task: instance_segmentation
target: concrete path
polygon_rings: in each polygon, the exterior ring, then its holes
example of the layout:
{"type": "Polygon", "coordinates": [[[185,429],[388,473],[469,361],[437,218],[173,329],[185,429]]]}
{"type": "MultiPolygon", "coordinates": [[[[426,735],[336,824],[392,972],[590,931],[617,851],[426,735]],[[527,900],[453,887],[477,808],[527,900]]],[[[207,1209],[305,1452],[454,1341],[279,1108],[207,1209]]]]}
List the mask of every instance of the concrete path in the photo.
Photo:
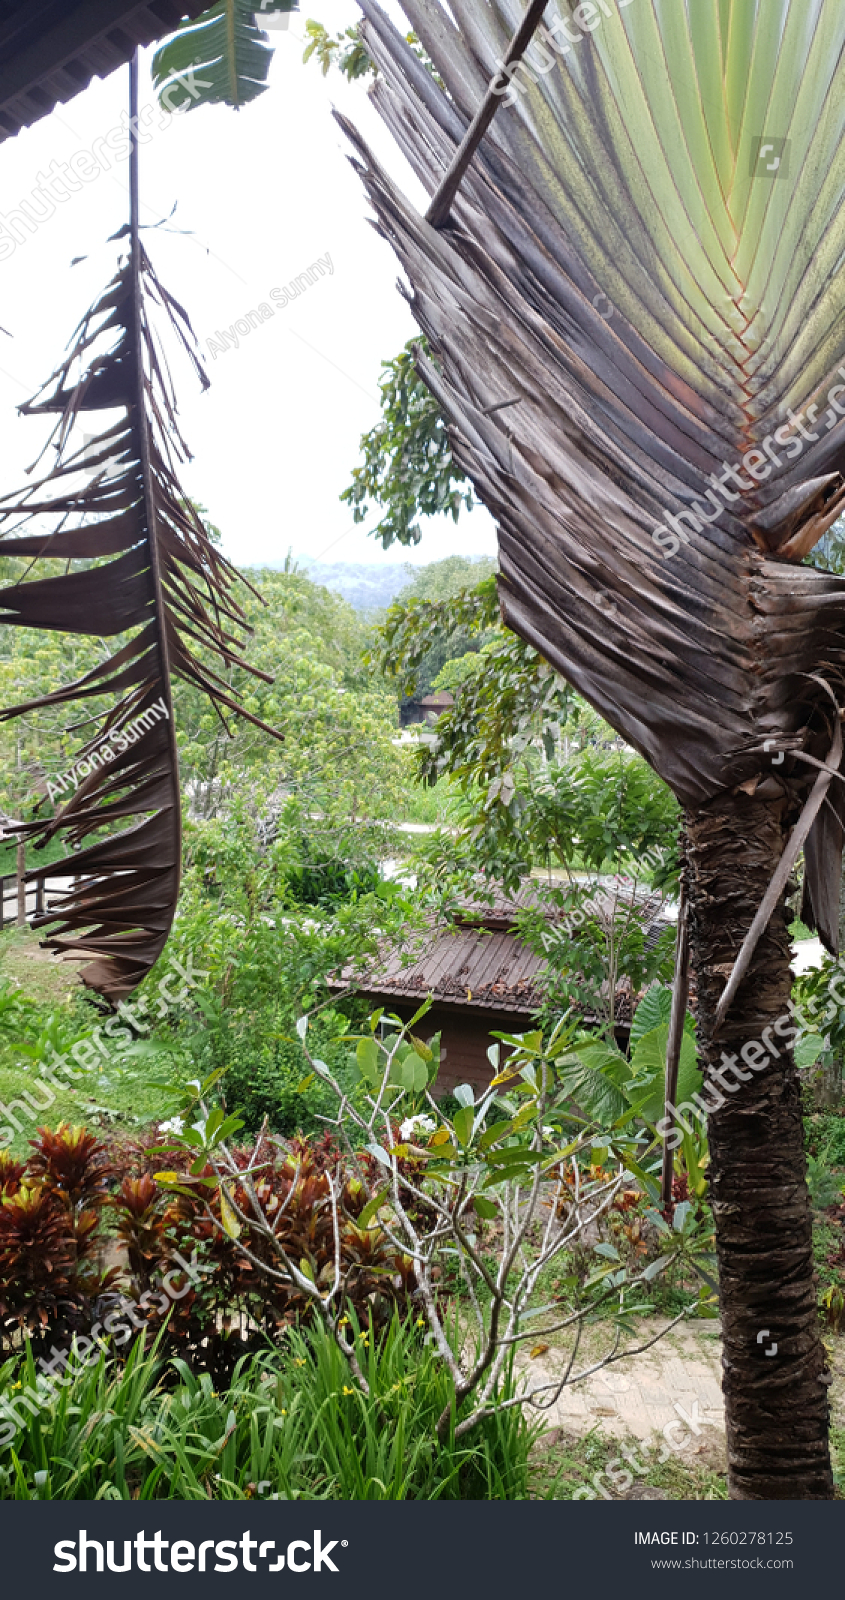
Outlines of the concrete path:
{"type": "Polygon", "coordinates": [[[807,971],[821,966],[825,958],[826,953],[819,938],[810,938],[793,944],[792,970],[795,977],[807,971]]]}
{"type": "MultiPolygon", "coordinates": [[[[682,1415],[678,1407],[705,1423],[705,1437],[713,1440],[724,1435],[724,1411],[721,1388],[719,1324],[715,1321],[694,1325],[680,1324],[645,1353],[622,1360],[567,1388],[544,1417],[550,1427],[561,1427],[569,1434],[583,1435],[597,1424],[603,1433],[615,1438],[633,1437],[646,1442],[682,1415]]],[[[520,1363],[531,1383],[553,1377],[558,1366],[546,1356],[520,1363]]],[[[580,1365],[591,1365],[589,1355],[580,1365]]]]}

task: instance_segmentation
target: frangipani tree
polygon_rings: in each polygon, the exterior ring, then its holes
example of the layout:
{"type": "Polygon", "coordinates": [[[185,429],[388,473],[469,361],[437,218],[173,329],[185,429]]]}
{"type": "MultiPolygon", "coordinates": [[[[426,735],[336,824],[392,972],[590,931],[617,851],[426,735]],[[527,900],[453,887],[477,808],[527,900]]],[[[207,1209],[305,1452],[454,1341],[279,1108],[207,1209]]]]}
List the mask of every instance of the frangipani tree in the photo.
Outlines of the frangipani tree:
{"type": "Polygon", "coordinates": [[[801,564],[845,504],[845,206],[845,13],[839,0],[640,0],[524,8],[514,0],[403,0],[403,10],[437,72],[435,78],[372,0],[364,0],[363,42],[379,68],[371,97],[433,200],[425,218],[410,205],[347,123],[378,220],[412,286],[411,306],[435,356],[420,369],[449,419],[453,454],[499,523],[502,615],[660,772],[686,810],[687,857],[675,1017],[682,1016],[688,949],[697,975],[700,1053],[705,1076],[731,1087],[711,1119],[711,1198],[718,1234],[731,1495],[738,1499],[830,1498],[827,1375],[817,1322],[799,1087],[790,1052],[790,952],[783,892],[803,843],[806,918],[836,950],[844,799],[841,780],[845,581],[801,564]]]}

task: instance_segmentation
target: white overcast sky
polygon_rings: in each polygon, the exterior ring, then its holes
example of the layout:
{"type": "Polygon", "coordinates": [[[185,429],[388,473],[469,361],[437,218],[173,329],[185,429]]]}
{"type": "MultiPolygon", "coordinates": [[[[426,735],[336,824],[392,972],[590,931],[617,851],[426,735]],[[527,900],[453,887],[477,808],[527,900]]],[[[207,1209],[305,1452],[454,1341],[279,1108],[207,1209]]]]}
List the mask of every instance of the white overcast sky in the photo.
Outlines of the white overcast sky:
{"type": "MultiPolygon", "coordinates": [[[[173,360],[183,431],[195,457],[182,471],[184,485],[222,529],[226,554],[241,564],[283,561],[287,551],[329,561],[431,561],[453,553],[495,552],[493,521],[481,508],[455,526],[449,518],[428,519],[420,547],[383,552],[338,500],[359,457],[359,436],[377,421],[379,363],[396,353],[417,328],[397,288],[398,262],[368,222],[367,198],[347,158],[347,143],[331,114],[333,103],[358,124],[379,157],[418,205],[426,198],[367,100],[365,87],[302,64],[305,18],[316,17],[335,33],[359,15],[351,0],[302,0],[302,12],[270,36],[276,47],[267,93],[238,113],[226,107],[199,108],[158,131],[159,112],[148,121],[154,136],[141,149],[142,221],[154,223],[177,207],[171,226],[190,233],[146,233],[145,241],[161,278],[190,314],[213,384],[205,395],[177,353],[173,360]],[[205,342],[328,252],[335,271],[250,333],[237,348],[213,360],[205,342]]],[[[0,485],[5,493],[18,485],[43,444],[45,419],[18,419],[15,410],[55,368],[77,321],[113,270],[119,245],[104,242],[127,218],[127,161],[114,159],[113,166],[64,201],[0,266],[0,323],[13,337],[0,336],[0,485]]],[[[128,101],[128,69],[122,69],[0,147],[0,220],[34,189],[41,173],[117,128],[128,101]]],[[[148,52],[144,52],[140,104],[153,104],[148,52]]]]}

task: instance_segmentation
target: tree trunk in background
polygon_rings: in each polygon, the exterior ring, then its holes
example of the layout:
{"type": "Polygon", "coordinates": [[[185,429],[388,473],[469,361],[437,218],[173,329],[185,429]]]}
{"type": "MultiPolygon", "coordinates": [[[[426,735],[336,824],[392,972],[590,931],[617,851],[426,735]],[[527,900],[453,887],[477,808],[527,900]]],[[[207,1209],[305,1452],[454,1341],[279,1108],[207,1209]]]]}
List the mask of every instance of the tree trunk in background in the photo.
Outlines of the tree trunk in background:
{"type": "Polygon", "coordinates": [[[710,1115],[710,1197],[717,1233],[730,1496],[734,1499],[832,1499],[833,1489],[828,1440],[829,1409],[824,1356],[817,1313],[809,1199],[806,1186],[800,1087],[791,1052],[784,1048],[791,988],[790,951],[785,905],[777,908],[717,1037],[713,1017],[729,972],[781,854],[787,819],[781,806],[750,799],[740,791],[687,814],[691,953],[697,979],[698,1039],[707,1101],[714,1099],[706,1079],[717,1069],[723,1073],[724,1104],[710,1115]],[[723,1053],[737,1062],[737,1074],[726,1067],[723,1053]],[[762,1036],[779,1021],[781,1032],[762,1036]]]}
{"type": "Polygon", "coordinates": [[[25,849],[25,842],[19,841],[17,845],[16,866],[17,888],[17,910],[16,927],[21,928],[26,927],[26,887],[25,874],[26,870],[25,849]]]}

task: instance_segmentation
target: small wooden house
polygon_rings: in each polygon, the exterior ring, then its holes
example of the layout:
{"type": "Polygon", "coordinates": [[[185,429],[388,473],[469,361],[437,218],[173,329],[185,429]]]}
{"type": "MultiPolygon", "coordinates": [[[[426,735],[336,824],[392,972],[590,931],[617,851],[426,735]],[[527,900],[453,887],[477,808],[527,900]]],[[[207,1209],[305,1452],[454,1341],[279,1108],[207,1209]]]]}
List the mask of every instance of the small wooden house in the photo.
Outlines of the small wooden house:
{"type": "Polygon", "coordinates": [[[410,698],[400,703],[400,724],[403,728],[421,725],[432,727],[441,714],[449,710],[454,704],[454,697],[449,691],[439,691],[418,699],[410,698]]]}
{"type": "MultiPolygon", "coordinates": [[[[487,1052],[494,1032],[522,1033],[536,1026],[536,1017],[544,997],[544,957],[528,949],[515,931],[518,914],[539,902],[534,883],[528,883],[514,899],[498,895],[493,906],[469,901],[449,920],[436,925],[408,965],[400,950],[356,978],[347,968],[330,983],[336,992],[353,987],[375,1008],[380,1006],[408,1021],[429,994],[433,1001],[421,1029],[426,1037],[441,1033],[441,1069],[438,1086],[445,1092],[465,1081],[484,1088],[493,1074],[487,1052]]],[[[619,986],[616,1006],[618,1043],[625,1045],[630,1027],[632,998],[629,987],[619,986]]],[[[584,1016],[585,1025],[597,1019],[584,1016]]]]}

